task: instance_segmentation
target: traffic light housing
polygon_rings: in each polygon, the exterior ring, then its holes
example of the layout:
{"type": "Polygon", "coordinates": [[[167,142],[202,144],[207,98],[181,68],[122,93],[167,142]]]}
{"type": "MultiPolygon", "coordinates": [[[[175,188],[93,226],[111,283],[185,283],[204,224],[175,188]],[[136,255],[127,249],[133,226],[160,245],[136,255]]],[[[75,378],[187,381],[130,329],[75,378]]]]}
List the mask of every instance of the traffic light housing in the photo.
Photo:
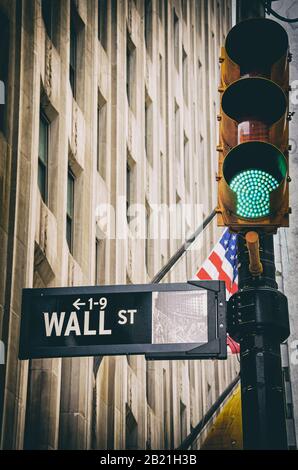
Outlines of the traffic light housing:
{"type": "Polygon", "coordinates": [[[277,228],[289,225],[289,196],[288,131],[289,57],[287,32],[277,23],[269,19],[259,18],[246,20],[233,27],[228,34],[220,56],[221,70],[220,96],[219,133],[219,144],[217,148],[219,154],[218,175],[218,205],[217,209],[219,226],[228,226],[235,231],[259,227],[268,232],[275,232],[277,228]]]}

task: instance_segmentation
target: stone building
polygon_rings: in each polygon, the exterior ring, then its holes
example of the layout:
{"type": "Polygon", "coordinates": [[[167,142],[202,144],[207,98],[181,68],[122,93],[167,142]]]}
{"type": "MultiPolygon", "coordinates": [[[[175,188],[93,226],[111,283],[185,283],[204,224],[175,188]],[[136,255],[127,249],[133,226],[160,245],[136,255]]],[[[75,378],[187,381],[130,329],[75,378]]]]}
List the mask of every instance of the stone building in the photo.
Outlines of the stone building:
{"type": "MultiPolygon", "coordinates": [[[[219,48],[231,23],[231,0],[75,0],[0,0],[0,79],[5,86],[5,105],[0,105],[0,334],[6,350],[5,365],[1,365],[0,423],[2,448],[67,449],[176,448],[238,372],[235,358],[220,362],[214,361],[146,362],[142,356],[91,358],[71,358],[18,361],[22,288],[106,284],[147,283],[183,242],[187,234],[195,230],[202,216],[207,216],[216,205],[216,115],[218,108],[218,60],[219,48]],[[192,210],[186,218],[179,216],[174,225],[182,230],[174,237],[169,220],[161,215],[151,224],[151,215],[155,204],[201,207],[203,211],[192,210]],[[134,240],[125,235],[130,216],[126,211],[134,202],[144,206],[145,237],[134,240]],[[108,204],[117,211],[114,237],[107,235],[97,213],[101,204],[108,204]]],[[[185,281],[192,276],[220,234],[214,224],[210,224],[200,248],[187,254],[169,274],[167,281],[185,281]]]]}

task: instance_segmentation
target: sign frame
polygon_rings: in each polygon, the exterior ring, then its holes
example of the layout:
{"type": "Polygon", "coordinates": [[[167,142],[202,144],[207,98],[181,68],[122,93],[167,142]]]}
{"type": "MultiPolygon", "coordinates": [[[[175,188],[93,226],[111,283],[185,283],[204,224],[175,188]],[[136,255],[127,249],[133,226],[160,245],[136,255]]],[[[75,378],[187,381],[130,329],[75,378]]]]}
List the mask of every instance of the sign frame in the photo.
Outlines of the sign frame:
{"type": "Polygon", "coordinates": [[[151,360],[180,359],[226,359],[227,355],[226,334],[226,312],[225,283],[221,281],[189,281],[185,283],[151,284],[124,285],[92,286],[41,288],[23,288],[22,303],[21,332],[19,350],[19,359],[66,357],[73,357],[114,355],[145,355],[146,359],[151,360]],[[43,296],[71,296],[117,294],[159,292],[192,291],[200,289],[207,290],[207,316],[208,342],[203,343],[139,344],[88,345],[32,347],[30,343],[30,321],[32,317],[32,304],[36,298],[43,296]]]}

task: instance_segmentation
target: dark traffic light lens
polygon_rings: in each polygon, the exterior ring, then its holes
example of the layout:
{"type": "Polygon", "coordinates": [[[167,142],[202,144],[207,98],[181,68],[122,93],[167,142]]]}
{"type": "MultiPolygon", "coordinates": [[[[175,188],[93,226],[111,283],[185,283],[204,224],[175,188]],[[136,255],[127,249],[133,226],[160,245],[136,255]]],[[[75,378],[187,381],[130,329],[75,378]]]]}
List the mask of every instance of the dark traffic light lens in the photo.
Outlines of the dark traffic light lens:
{"type": "Polygon", "coordinates": [[[223,94],[222,99],[222,110],[226,115],[238,123],[246,121],[258,121],[270,126],[281,118],[285,113],[287,109],[287,100],[284,92],[280,86],[270,80],[264,78],[254,77],[252,78],[243,78],[229,85],[223,94]]]}
{"type": "Polygon", "coordinates": [[[270,214],[270,192],[277,188],[279,183],[273,176],[263,170],[253,169],[249,169],[239,173],[230,181],[230,188],[237,194],[237,215],[244,217],[255,218],[263,217],[270,214]]]}
{"type": "Polygon", "coordinates": [[[232,28],[228,34],[226,39],[225,46],[228,55],[232,61],[240,66],[240,73],[242,76],[246,74],[261,74],[266,76],[270,76],[270,70],[271,66],[287,53],[288,45],[288,37],[283,27],[276,22],[269,19],[260,18],[256,18],[241,22],[232,28]]]}

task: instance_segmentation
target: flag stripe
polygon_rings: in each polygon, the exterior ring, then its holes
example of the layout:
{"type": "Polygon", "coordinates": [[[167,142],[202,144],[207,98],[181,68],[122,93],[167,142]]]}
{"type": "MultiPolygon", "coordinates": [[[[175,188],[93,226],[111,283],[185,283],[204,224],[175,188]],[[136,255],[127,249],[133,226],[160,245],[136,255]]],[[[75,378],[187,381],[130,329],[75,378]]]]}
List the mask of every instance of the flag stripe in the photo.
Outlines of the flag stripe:
{"type": "Polygon", "coordinates": [[[218,271],[215,266],[211,261],[210,259],[207,259],[204,264],[203,266],[208,274],[210,275],[210,279],[217,280],[219,275],[218,271]]]}
{"type": "Polygon", "coordinates": [[[228,334],[227,337],[227,344],[229,347],[232,353],[234,354],[239,352],[239,344],[232,339],[228,334]]]}
{"type": "MultiPolygon", "coordinates": [[[[217,279],[225,281],[226,285],[226,288],[230,294],[231,294],[234,289],[233,290],[233,285],[231,281],[231,278],[227,273],[222,267],[224,263],[223,261],[215,251],[212,251],[209,257],[210,262],[213,264],[217,271],[217,276],[214,271],[214,277],[213,275],[212,279],[216,280],[217,279]]],[[[201,278],[200,270],[196,276],[201,278]]],[[[211,277],[206,270],[204,270],[207,275],[208,273],[210,279],[212,278],[211,277]]],[[[210,268],[209,271],[210,273],[210,268]]]]}
{"type": "MultiPolygon", "coordinates": [[[[226,295],[227,299],[238,290],[238,273],[236,245],[237,245],[237,235],[230,233],[228,229],[223,232],[222,236],[213,249],[196,274],[196,277],[202,280],[223,280],[226,285],[226,295]]],[[[238,343],[234,341],[231,337],[227,336],[227,344],[232,353],[236,353],[240,352],[240,347],[238,343]]]]}
{"type": "Polygon", "coordinates": [[[212,280],[211,276],[210,276],[204,268],[201,268],[197,274],[197,277],[201,279],[208,280],[212,280]]]}

